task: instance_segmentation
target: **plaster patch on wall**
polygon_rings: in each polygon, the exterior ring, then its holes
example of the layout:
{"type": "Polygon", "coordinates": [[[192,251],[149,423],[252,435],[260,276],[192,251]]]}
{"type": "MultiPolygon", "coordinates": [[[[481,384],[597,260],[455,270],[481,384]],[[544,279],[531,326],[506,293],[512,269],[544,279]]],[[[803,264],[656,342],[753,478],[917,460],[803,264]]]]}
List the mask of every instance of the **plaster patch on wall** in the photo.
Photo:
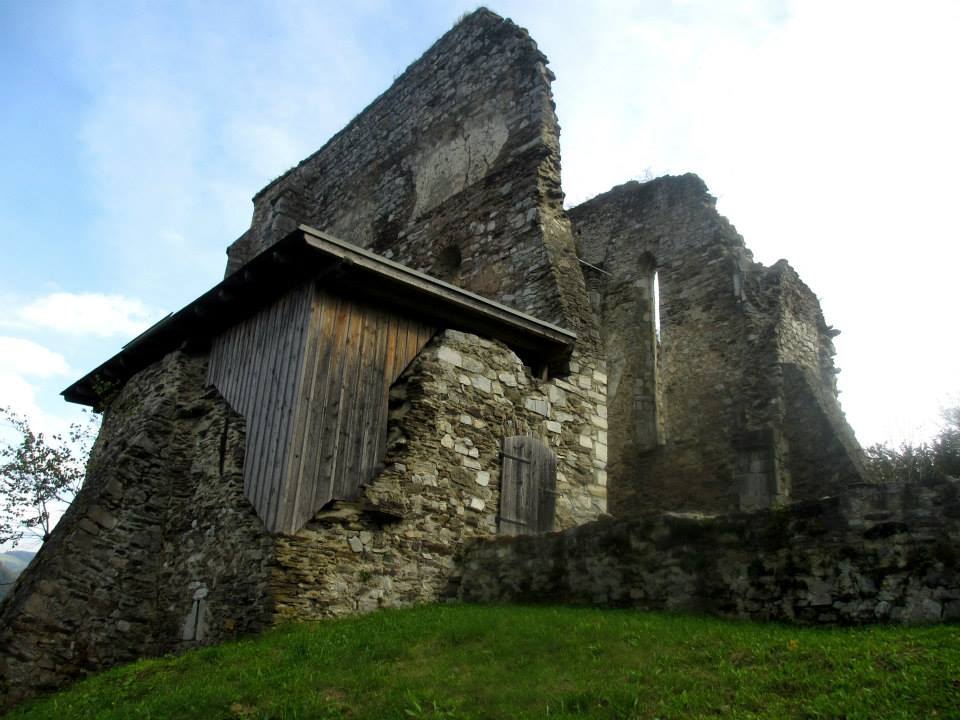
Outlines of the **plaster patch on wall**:
{"type": "Polygon", "coordinates": [[[322,229],[337,237],[365,248],[369,248],[373,238],[373,222],[377,212],[376,202],[369,198],[361,198],[355,200],[343,214],[337,217],[329,227],[322,229]]]}
{"type": "Polygon", "coordinates": [[[509,132],[506,120],[500,113],[484,117],[472,118],[459,127],[456,135],[440,143],[421,150],[413,160],[413,166],[416,200],[413,216],[419,217],[484,177],[508,140],[509,132]]]}

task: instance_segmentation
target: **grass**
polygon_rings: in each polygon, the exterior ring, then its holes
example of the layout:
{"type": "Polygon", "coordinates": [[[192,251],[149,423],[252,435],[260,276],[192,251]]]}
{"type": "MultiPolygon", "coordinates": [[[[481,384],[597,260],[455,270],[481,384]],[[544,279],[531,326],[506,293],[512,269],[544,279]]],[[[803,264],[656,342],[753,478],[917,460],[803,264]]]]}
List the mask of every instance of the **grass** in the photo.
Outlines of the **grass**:
{"type": "Polygon", "coordinates": [[[776,624],[728,621],[705,617],[583,608],[449,605],[383,612],[356,618],[285,627],[259,637],[165,658],[142,661],[92,677],[61,693],[19,707],[8,718],[159,719],[194,718],[236,720],[474,718],[960,718],[960,627],[952,624],[932,627],[799,628],[776,624]]]}

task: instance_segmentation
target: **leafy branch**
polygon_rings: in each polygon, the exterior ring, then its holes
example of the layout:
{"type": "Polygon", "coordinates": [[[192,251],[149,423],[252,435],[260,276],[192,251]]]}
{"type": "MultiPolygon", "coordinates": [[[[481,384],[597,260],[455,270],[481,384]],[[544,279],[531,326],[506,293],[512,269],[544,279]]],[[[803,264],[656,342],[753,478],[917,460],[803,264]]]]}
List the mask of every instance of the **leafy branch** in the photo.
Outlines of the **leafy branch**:
{"type": "Polygon", "coordinates": [[[14,412],[9,408],[1,408],[0,423],[12,428],[18,439],[13,443],[0,447],[0,543],[11,543],[14,547],[27,535],[46,541],[54,527],[51,512],[58,503],[69,505],[83,481],[86,462],[95,432],[94,422],[72,424],[66,438],[59,434],[46,435],[32,429],[27,418],[14,412]]]}

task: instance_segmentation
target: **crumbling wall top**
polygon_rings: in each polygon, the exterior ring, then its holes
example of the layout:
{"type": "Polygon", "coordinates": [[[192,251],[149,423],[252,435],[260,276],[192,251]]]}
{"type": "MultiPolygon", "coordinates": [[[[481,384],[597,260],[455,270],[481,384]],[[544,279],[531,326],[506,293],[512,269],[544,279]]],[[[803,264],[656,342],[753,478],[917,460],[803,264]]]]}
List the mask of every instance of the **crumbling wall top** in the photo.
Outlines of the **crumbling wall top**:
{"type": "Polygon", "coordinates": [[[564,271],[574,253],[569,231],[554,233],[555,219],[563,217],[558,132],[550,88],[553,75],[546,67],[547,60],[526,31],[484,8],[464,17],[345,128],[312,155],[255,195],[251,228],[228,249],[228,275],[302,223],[547,320],[580,330],[584,310],[582,276],[564,271]]]}

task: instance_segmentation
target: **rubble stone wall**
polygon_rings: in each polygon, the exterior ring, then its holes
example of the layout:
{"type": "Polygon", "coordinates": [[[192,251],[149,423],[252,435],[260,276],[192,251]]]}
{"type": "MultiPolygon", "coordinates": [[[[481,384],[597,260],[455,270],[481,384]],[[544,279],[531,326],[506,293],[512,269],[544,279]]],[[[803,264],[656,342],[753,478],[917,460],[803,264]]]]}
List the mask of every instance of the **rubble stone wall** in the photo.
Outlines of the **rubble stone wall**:
{"type": "Polygon", "coordinates": [[[133,377],[105,413],[84,487],[0,608],[0,674],[3,706],[117,663],[223,639],[265,626],[270,615],[267,562],[273,545],[244,496],[242,482],[243,422],[213,390],[205,389],[205,359],[174,353],[133,377]]]}
{"type": "Polygon", "coordinates": [[[797,503],[782,509],[708,517],[667,513],[626,520],[604,520],[550,535],[476,541],[465,554],[456,596],[466,601],[558,602],[706,612],[727,617],[814,623],[933,622],[960,620],[960,481],[953,479],[924,485],[856,486],[843,497],[797,503]]]}
{"type": "Polygon", "coordinates": [[[816,298],[784,260],[769,269],[755,262],[736,230],[715,210],[715,202],[699,177],[688,175],[622,185],[569,211],[581,256],[598,270],[584,270],[608,360],[611,419],[610,508],[619,516],[658,510],[726,511],[762,507],[835,493],[842,485],[863,480],[858,447],[837,403],[831,329],[825,324],[816,298]],[[660,338],[653,333],[653,272],[659,277],[660,338]],[[786,388],[784,376],[798,369],[804,380],[786,388]],[[801,426],[816,416],[815,433],[801,426]],[[834,450],[818,455],[825,442],[834,450]]]}
{"type": "Polygon", "coordinates": [[[502,438],[514,435],[532,435],[546,443],[557,456],[556,530],[599,518],[606,510],[605,464],[606,438],[604,368],[573,360],[570,377],[542,382],[534,379],[513,352],[499,343],[449,329],[435,337],[392,388],[386,468],[352,502],[336,501],[293,537],[278,537],[277,566],[271,581],[279,620],[323,617],[435,601],[446,594],[454,581],[455,560],[466,540],[497,535],[502,438]]]}

